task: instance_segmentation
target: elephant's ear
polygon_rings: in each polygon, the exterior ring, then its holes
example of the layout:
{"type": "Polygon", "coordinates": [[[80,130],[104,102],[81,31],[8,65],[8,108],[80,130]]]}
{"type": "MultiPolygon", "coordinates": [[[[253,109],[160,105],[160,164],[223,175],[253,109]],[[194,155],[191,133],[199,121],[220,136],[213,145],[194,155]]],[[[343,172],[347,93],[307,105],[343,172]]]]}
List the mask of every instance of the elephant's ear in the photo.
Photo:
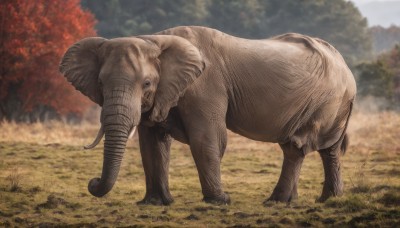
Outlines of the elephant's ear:
{"type": "Polygon", "coordinates": [[[102,106],[103,102],[103,98],[98,82],[98,78],[101,65],[99,55],[99,48],[103,43],[106,39],[98,37],[93,37],[89,38],[86,38],[74,44],[67,50],[62,59],[59,68],[60,71],[73,86],[96,103],[102,106]]]}
{"type": "Polygon", "coordinates": [[[152,36],[141,36],[140,38],[154,42],[161,50],[161,53],[158,58],[160,61],[160,79],[154,101],[154,105],[152,113],[150,117],[152,121],[160,122],[166,119],[169,111],[172,107],[176,106],[179,99],[185,92],[189,85],[193,83],[197,77],[199,77],[205,68],[205,64],[199,50],[187,40],[178,36],[166,35],[154,35],[152,36]]]}

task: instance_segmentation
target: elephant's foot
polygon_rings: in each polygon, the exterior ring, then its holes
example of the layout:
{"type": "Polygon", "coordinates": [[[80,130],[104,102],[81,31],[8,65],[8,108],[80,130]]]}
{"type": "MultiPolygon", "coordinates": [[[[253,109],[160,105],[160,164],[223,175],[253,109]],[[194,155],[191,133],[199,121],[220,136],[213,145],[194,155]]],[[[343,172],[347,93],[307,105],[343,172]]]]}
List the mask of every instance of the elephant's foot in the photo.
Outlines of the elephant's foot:
{"type": "Polygon", "coordinates": [[[298,199],[298,195],[297,188],[295,189],[293,189],[291,193],[291,195],[289,201],[290,202],[291,202],[298,199]]]}
{"type": "Polygon", "coordinates": [[[221,195],[215,196],[204,196],[203,201],[207,203],[218,205],[227,205],[231,203],[230,198],[228,194],[226,193],[222,193],[221,195]]]}
{"type": "Polygon", "coordinates": [[[279,202],[289,202],[291,201],[291,197],[286,194],[273,194],[263,203],[266,203],[270,201],[279,202]]]}
{"type": "Polygon", "coordinates": [[[291,202],[294,200],[298,198],[297,188],[290,191],[288,191],[275,189],[269,198],[265,201],[264,200],[264,205],[268,205],[268,202],[274,201],[275,202],[291,202]]]}
{"type": "Polygon", "coordinates": [[[171,204],[175,201],[174,200],[170,194],[169,196],[158,194],[146,194],[146,195],[143,200],[137,202],[137,205],[157,205],[159,206],[164,205],[166,206],[171,204]]]}
{"type": "Polygon", "coordinates": [[[321,202],[319,203],[325,202],[328,198],[333,197],[337,197],[343,195],[343,184],[339,183],[338,185],[332,186],[326,186],[324,185],[323,191],[321,195],[316,201],[317,202],[321,202]]]}

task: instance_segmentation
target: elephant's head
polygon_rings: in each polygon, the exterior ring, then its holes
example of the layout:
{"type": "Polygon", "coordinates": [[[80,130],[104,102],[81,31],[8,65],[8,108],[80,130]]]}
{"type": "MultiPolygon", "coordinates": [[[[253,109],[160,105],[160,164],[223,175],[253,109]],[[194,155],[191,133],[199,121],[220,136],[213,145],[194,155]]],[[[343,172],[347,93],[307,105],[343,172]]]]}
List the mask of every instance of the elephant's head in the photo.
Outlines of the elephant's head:
{"type": "Polygon", "coordinates": [[[92,147],[105,135],[103,168],[101,178],[94,178],[89,183],[88,189],[91,194],[98,197],[104,196],[111,190],[117,178],[127,139],[131,130],[140,123],[141,113],[150,112],[150,120],[157,122],[165,120],[171,107],[176,105],[180,96],[182,96],[188,86],[200,75],[204,68],[204,63],[198,49],[185,39],[176,36],[161,35],[111,39],[109,40],[97,37],[84,39],[76,43],[69,48],[62,59],[59,70],[74,87],[102,107],[101,116],[101,126],[97,137],[92,147]]]}

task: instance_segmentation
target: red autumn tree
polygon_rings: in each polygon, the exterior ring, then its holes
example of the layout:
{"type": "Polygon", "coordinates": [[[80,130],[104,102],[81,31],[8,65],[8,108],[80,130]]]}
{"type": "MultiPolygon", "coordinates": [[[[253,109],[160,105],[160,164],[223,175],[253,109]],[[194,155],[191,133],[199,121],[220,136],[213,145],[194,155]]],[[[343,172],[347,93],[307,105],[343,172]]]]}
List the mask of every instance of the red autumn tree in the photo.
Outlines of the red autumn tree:
{"type": "Polygon", "coordinates": [[[63,54],[70,45],[82,38],[95,35],[94,25],[96,20],[91,13],[80,8],[80,0],[57,1],[45,0],[28,1],[24,0],[2,0],[0,7],[0,119],[19,120],[24,120],[27,115],[37,117],[45,112],[52,112],[59,115],[66,115],[72,113],[79,116],[90,106],[90,101],[78,92],[61,77],[58,68],[60,60],[63,54]]]}

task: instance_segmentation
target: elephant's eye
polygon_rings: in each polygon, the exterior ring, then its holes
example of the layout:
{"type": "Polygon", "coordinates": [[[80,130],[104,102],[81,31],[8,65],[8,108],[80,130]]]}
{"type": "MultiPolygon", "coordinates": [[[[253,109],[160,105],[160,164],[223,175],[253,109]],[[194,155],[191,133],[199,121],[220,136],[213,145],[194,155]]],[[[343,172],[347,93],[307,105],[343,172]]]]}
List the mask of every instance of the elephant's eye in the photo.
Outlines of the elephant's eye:
{"type": "Polygon", "coordinates": [[[145,82],[143,84],[143,88],[146,88],[150,87],[151,83],[150,80],[145,80],[145,82]]]}

